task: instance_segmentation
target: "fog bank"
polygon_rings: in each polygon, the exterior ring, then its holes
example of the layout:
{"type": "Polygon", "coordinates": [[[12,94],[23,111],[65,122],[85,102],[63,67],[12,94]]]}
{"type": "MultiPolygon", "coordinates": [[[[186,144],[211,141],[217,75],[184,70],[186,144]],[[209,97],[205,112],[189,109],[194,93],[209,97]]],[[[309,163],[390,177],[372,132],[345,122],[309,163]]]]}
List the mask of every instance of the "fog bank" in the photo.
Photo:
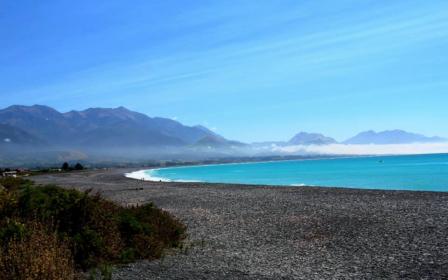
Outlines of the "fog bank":
{"type": "Polygon", "coordinates": [[[349,155],[398,155],[419,154],[442,153],[448,153],[448,142],[442,143],[425,143],[403,144],[394,144],[380,145],[374,144],[364,145],[342,144],[320,145],[300,146],[302,145],[294,146],[276,146],[271,148],[272,152],[274,152],[285,154],[302,154],[300,153],[310,154],[349,155]]]}

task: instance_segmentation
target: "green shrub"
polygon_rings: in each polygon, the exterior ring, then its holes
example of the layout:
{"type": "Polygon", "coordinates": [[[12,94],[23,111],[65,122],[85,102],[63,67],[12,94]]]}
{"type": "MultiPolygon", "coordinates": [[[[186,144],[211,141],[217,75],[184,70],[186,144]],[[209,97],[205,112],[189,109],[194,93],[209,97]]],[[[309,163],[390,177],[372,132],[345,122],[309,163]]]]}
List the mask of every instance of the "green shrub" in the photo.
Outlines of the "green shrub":
{"type": "Polygon", "coordinates": [[[43,221],[50,221],[58,230],[61,233],[71,237],[73,241],[73,251],[75,262],[83,268],[94,266],[100,261],[104,259],[108,260],[113,258],[121,251],[122,247],[117,225],[115,218],[120,208],[116,205],[97,196],[92,196],[87,192],[81,192],[74,190],[67,190],[54,186],[37,187],[27,186],[20,191],[18,202],[19,209],[18,212],[21,217],[27,217],[33,214],[43,221]]]}
{"type": "Polygon", "coordinates": [[[34,186],[28,181],[10,180],[8,184],[8,191],[0,191],[0,243],[5,250],[11,240],[20,240],[27,233],[20,221],[35,220],[55,230],[60,240],[66,240],[71,252],[71,257],[78,268],[87,269],[107,264],[133,261],[137,259],[152,259],[159,258],[162,254],[164,249],[178,246],[185,237],[186,227],[168,213],[157,208],[151,204],[139,207],[125,208],[91,193],[64,189],[54,186],[34,186]]]}
{"type": "Polygon", "coordinates": [[[148,204],[143,206],[123,209],[120,214],[120,231],[127,247],[135,249],[136,257],[150,259],[159,258],[162,252],[165,247],[177,247],[181,241],[185,236],[185,227],[178,221],[171,218],[170,214],[157,208],[152,204],[148,204]]]}
{"type": "Polygon", "coordinates": [[[3,223],[2,222],[2,226],[0,229],[0,239],[2,243],[2,247],[5,247],[12,240],[19,240],[25,237],[26,233],[26,228],[25,224],[20,222],[20,221],[8,219],[3,223]]]}
{"type": "Polygon", "coordinates": [[[2,185],[8,191],[13,191],[17,190],[21,187],[25,186],[26,185],[32,185],[32,182],[28,180],[18,177],[19,178],[13,177],[7,177],[3,178],[0,178],[0,185],[2,185]]]}
{"type": "Polygon", "coordinates": [[[17,202],[17,197],[16,193],[0,190],[0,225],[4,222],[5,218],[12,216],[17,210],[18,209],[17,202]]]}

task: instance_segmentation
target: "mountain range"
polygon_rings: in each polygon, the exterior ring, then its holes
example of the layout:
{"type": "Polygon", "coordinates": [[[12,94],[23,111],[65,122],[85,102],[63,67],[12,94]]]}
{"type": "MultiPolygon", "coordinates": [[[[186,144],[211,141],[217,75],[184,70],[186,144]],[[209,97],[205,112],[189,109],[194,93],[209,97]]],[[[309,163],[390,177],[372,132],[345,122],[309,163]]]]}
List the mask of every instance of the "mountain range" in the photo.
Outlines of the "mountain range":
{"type": "MultiPolygon", "coordinates": [[[[73,111],[62,113],[50,107],[41,105],[27,106],[14,105],[4,109],[0,110],[0,145],[19,146],[71,148],[99,149],[130,147],[188,147],[194,149],[200,147],[217,148],[215,149],[234,147],[247,148],[249,145],[236,141],[229,140],[203,126],[187,126],[168,118],[152,117],[120,107],[116,108],[91,108],[81,111],[73,111]]],[[[342,142],[338,142],[333,138],[317,133],[300,132],[288,141],[253,143],[251,147],[274,145],[278,146],[303,145],[354,144],[394,144],[442,142],[447,140],[440,137],[430,137],[401,130],[391,130],[382,132],[368,131],[362,132],[357,135],[342,142]]]]}
{"type": "Polygon", "coordinates": [[[295,135],[288,141],[274,141],[256,142],[251,144],[255,147],[278,146],[304,145],[325,145],[339,143],[335,139],[323,135],[319,133],[314,133],[300,132],[295,135]]]}
{"type": "Polygon", "coordinates": [[[214,143],[219,142],[219,146],[240,144],[235,141],[230,141],[202,126],[187,126],[170,119],[156,117],[152,118],[140,113],[134,112],[122,107],[112,109],[106,108],[92,108],[82,111],[72,111],[65,113],[61,113],[52,108],[40,105],[28,106],[15,106],[0,110],[0,137],[4,144],[33,145],[43,145],[57,147],[72,147],[76,148],[85,147],[91,148],[165,146],[178,146],[201,145],[201,143],[210,143],[210,139],[215,139],[214,143]]]}
{"type": "Polygon", "coordinates": [[[428,137],[420,134],[412,133],[401,130],[389,130],[380,132],[376,132],[371,130],[369,131],[362,132],[351,138],[350,138],[343,142],[345,144],[397,144],[420,143],[427,143],[444,142],[448,140],[446,139],[436,136],[434,137],[428,137]]]}
{"type": "Polygon", "coordinates": [[[312,145],[346,144],[368,145],[371,144],[383,145],[388,144],[399,144],[422,143],[428,143],[447,142],[448,140],[444,138],[435,136],[436,137],[429,137],[419,134],[408,132],[401,130],[391,130],[376,132],[371,130],[369,131],[362,132],[344,141],[339,142],[332,138],[319,133],[314,133],[300,132],[298,133],[288,141],[273,141],[252,143],[255,147],[278,146],[305,145],[303,146],[312,145]]]}

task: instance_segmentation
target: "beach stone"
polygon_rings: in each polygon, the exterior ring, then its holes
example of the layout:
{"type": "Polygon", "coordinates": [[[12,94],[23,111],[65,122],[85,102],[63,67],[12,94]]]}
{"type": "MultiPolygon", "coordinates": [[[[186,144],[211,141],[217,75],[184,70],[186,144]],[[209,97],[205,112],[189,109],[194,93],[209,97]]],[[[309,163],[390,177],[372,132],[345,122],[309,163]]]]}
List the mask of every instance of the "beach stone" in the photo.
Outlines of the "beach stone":
{"type": "Polygon", "coordinates": [[[151,262],[143,261],[116,267],[112,278],[117,280],[132,279],[400,279],[448,279],[448,193],[343,189],[339,188],[250,186],[218,184],[144,182],[125,178],[123,174],[134,170],[124,169],[113,169],[80,173],[50,174],[34,177],[35,182],[45,184],[52,183],[66,187],[84,190],[91,188],[112,200],[123,205],[151,202],[181,219],[188,227],[188,238],[185,243],[189,250],[171,250],[162,259],[151,262]]]}

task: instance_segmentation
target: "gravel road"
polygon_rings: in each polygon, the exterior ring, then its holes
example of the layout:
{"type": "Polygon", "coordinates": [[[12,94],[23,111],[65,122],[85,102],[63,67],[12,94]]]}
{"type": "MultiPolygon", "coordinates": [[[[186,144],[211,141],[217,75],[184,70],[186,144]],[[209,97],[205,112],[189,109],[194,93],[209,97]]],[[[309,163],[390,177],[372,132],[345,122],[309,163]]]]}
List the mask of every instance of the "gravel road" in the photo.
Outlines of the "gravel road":
{"type": "Polygon", "coordinates": [[[125,205],[152,202],[175,215],[187,224],[189,236],[184,249],[167,253],[163,259],[152,262],[144,261],[116,268],[112,279],[298,279],[448,279],[448,193],[364,190],[308,187],[279,187],[186,183],[162,183],[146,182],[124,178],[123,173],[131,171],[126,169],[107,170],[37,176],[32,179],[41,184],[53,184],[81,190],[91,188],[102,193],[105,197],[125,205]]]}

